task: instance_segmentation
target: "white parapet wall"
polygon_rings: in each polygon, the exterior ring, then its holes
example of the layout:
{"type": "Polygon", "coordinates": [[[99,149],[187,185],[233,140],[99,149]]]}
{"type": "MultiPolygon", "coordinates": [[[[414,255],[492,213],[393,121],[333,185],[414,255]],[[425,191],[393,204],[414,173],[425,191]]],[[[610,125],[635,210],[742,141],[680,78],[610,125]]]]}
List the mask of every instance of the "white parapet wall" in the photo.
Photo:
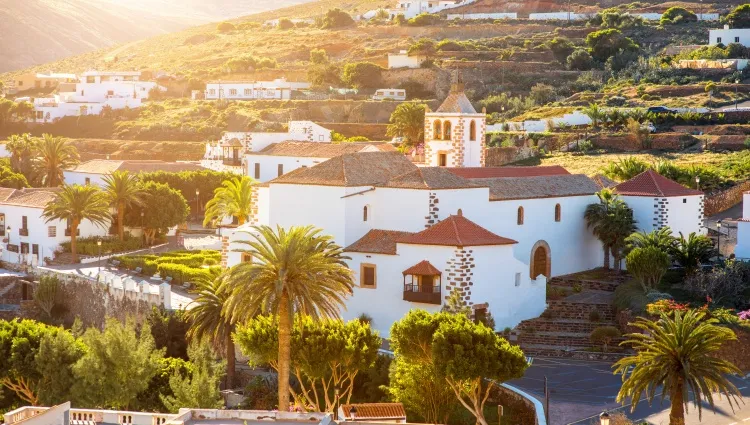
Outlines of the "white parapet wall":
{"type": "Polygon", "coordinates": [[[529,13],[529,20],[586,20],[592,18],[596,14],[589,14],[569,12],[551,12],[547,13],[529,13]]]}

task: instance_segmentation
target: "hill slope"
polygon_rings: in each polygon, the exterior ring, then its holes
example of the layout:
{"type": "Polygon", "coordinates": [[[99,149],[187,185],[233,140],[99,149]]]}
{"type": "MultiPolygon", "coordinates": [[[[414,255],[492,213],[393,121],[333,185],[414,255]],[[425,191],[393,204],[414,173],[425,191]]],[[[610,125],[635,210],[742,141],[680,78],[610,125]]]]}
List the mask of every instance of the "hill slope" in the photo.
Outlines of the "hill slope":
{"type": "Polygon", "coordinates": [[[261,12],[270,9],[302,3],[311,0],[277,0],[273,2],[260,2],[256,0],[22,0],[0,0],[0,72],[16,70],[101,48],[180,30],[194,25],[261,12]]]}

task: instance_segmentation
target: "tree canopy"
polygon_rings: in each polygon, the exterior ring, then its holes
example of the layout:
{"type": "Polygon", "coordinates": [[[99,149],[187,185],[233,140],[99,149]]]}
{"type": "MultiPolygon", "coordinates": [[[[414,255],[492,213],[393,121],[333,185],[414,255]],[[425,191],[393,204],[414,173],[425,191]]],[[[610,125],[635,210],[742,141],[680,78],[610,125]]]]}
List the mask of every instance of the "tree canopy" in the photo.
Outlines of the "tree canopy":
{"type": "Polygon", "coordinates": [[[353,63],[348,63],[345,65],[343,70],[342,81],[349,86],[359,89],[366,88],[376,88],[381,85],[383,68],[376,64],[369,62],[355,62],[353,63]]]}
{"type": "Polygon", "coordinates": [[[387,135],[393,137],[403,137],[406,144],[413,146],[423,141],[424,131],[424,120],[426,109],[426,105],[420,103],[410,102],[405,102],[398,105],[390,117],[390,123],[387,128],[387,135]]]}
{"type": "Polygon", "coordinates": [[[176,190],[165,184],[150,181],[140,184],[141,200],[141,208],[129,208],[125,214],[124,221],[127,226],[138,228],[143,225],[147,243],[153,241],[158,233],[164,233],[170,228],[185,222],[189,213],[190,209],[184,197],[176,190]],[[144,213],[142,218],[140,212],[144,213]]]}
{"type": "Polygon", "coordinates": [[[624,36],[620,30],[614,29],[604,29],[587,34],[586,43],[589,48],[591,56],[596,60],[603,63],[612,56],[624,51],[634,51],[638,49],[638,45],[631,39],[624,36]]]}

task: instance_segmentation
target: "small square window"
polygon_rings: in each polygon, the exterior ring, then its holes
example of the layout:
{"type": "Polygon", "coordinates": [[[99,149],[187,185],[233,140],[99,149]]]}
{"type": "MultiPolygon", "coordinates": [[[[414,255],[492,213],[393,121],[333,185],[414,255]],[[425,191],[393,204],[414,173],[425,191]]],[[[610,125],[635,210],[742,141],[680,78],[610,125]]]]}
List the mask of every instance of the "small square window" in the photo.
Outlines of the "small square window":
{"type": "Polygon", "coordinates": [[[717,37],[717,44],[722,42],[722,38],[721,37],[717,37]]]}
{"type": "Polygon", "coordinates": [[[687,199],[685,198],[683,198],[683,202],[684,204],[687,203],[687,199]]]}
{"type": "Polygon", "coordinates": [[[740,37],[735,37],[735,43],[739,43],[740,41],[740,37]]]}
{"type": "Polygon", "coordinates": [[[376,288],[376,266],[373,264],[367,264],[363,263],[361,266],[361,275],[360,286],[366,288],[376,288]]]}
{"type": "Polygon", "coordinates": [[[48,226],[48,237],[56,237],[57,233],[56,232],[56,226],[48,226]]]}

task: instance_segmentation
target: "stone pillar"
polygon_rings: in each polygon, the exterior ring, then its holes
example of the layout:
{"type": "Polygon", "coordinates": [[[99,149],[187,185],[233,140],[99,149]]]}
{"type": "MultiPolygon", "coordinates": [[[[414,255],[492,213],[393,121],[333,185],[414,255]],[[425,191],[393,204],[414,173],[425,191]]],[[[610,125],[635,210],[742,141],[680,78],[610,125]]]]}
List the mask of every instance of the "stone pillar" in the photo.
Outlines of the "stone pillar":
{"type": "Polygon", "coordinates": [[[222,243],[221,254],[221,259],[220,264],[222,268],[227,268],[228,259],[229,241],[229,237],[227,236],[222,235],[221,238],[222,243]]]}

